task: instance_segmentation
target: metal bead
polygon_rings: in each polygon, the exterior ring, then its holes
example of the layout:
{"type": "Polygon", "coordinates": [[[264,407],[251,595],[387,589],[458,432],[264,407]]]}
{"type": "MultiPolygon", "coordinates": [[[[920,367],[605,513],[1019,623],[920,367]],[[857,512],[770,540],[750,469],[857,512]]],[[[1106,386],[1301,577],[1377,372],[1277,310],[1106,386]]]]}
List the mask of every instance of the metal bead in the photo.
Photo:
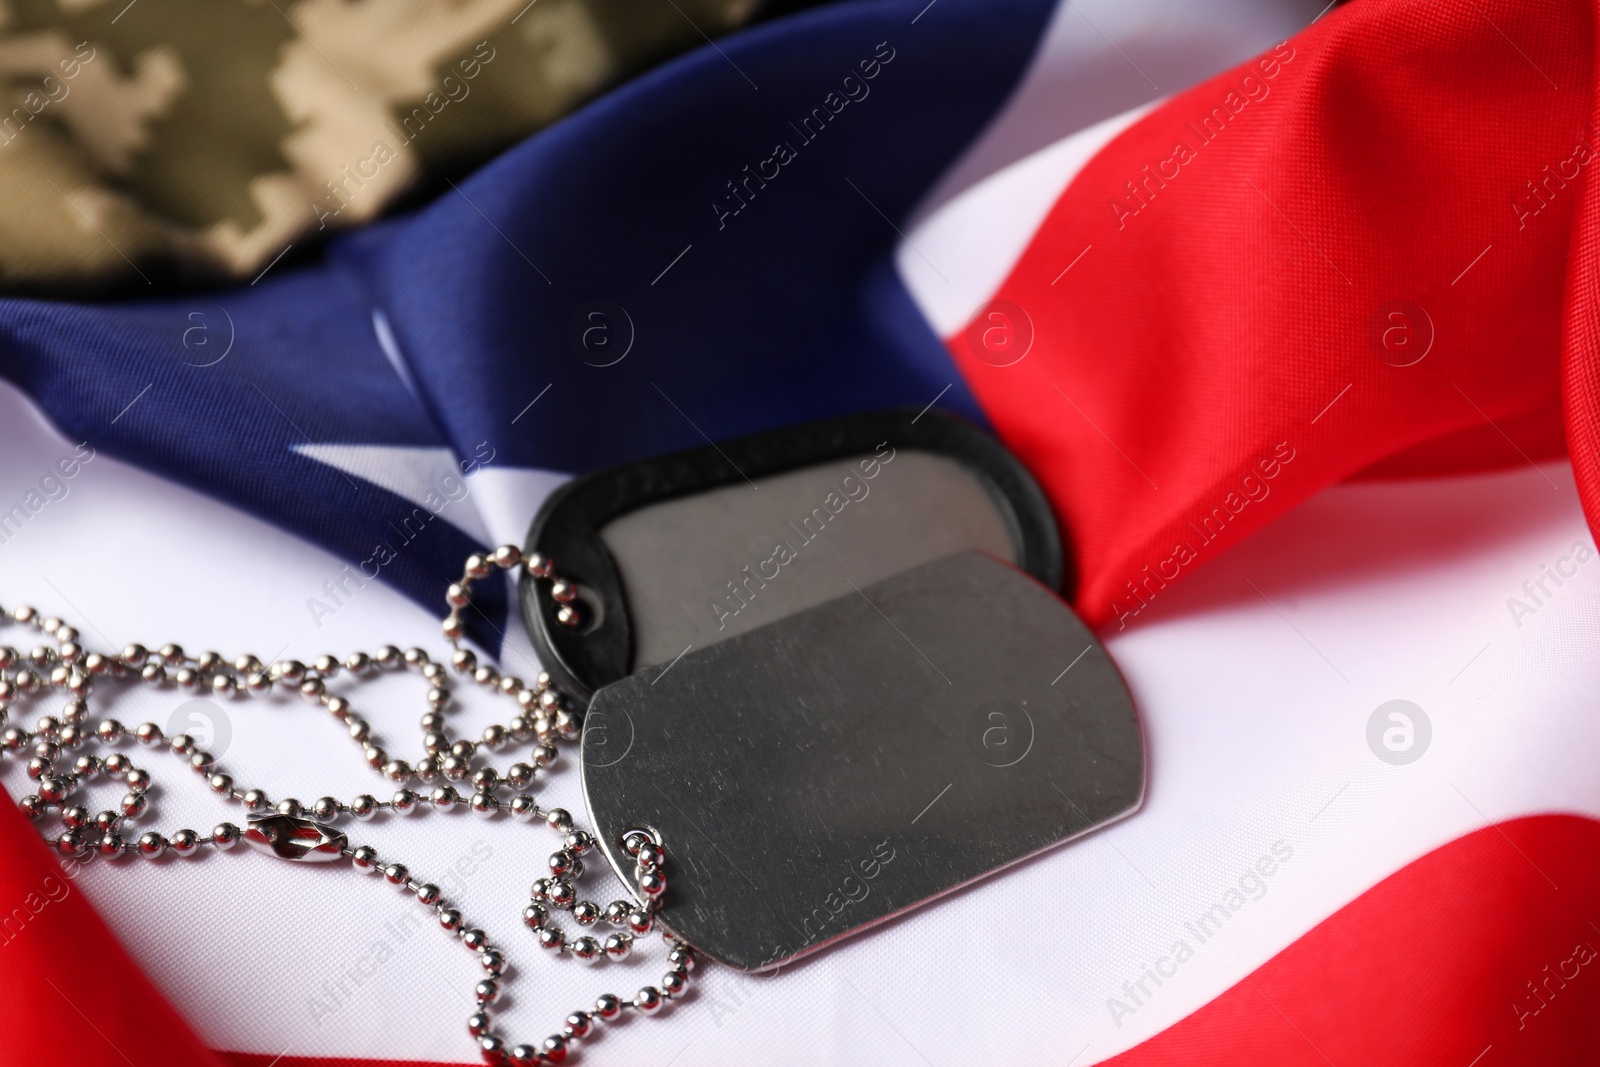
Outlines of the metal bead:
{"type": "Polygon", "coordinates": [[[654,923],[653,915],[642,909],[636,908],[630,912],[627,923],[631,931],[641,936],[647,934],[653,929],[654,923]]]}
{"type": "Polygon", "coordinates": [[[580,901],[573,906],[572,913],[574,920],[582,926],[590,926],[596,923],[601,916],[601,910],[598,905],[591,901],[580,901]]]}
{"type": "Polygon", "coordinates": [[[604,913],[604,919],[613,926],[620,926],[625,924],[634,906],[631,901],[621,900],[615,900],[606,906],[604,913]]]}
{"type": "Polygon", "coordinates": [[[431,883],[424,883],[416,888],[416,899],[425,906],[435,906],[442,898],[442,891],[438,885],[431,883]]]}
{"type": "Polygon", "coordinates": [[[553,875],[559,878],[572,873],[576,862],[575,857],[564,848],[553,853],[549,856],[548,865],[553,875]]]}
{"type": "Polygon", "coordinates": [[[424,733],[423,742],[424,750],[430,754],[436,754],[446,749],[449,743],[447,735],[440,731],[434,730],[429,730],[424,733]]]}
{"type": "Polygon", "coordinates": [[[359,651],[348,655],[344,662],[344,667],[352,673],[363,674],[369,671],[373,665],[373,661],[368,654],[359,651]]]}
{"type": "Polygon", "coordinates": [[[532,757],[535,767],[544,768],[551,766],[556,760],[558,756],[557,750],[549,745],[540,745],[534,749],[532,757]]]}
{"type": "Polygon", "coordinates": [[[565,941],[563,933],[557,928],[546,926],[539,928],[537,934],[537,940],[541,948],[553,951],[560,951],[564,946],[565,941]]]}
{"type": "Polygon", "coordinates": [[[556,612],[556,621],[569,629],[575,629],[582,625],[583,620],[581,612],[571,604],[563,604],[556,612]]]}
{"type": "Polygon", "coordinates": [[[385,879],[391,884],[404,886],[409,878],[408,868],[402,864],[389,864],[383,871],[385,879]]]}
{"type": "Polygon", "coordinates": [[[487,688],[497,684],[500,676],[498,670],[490,665],[480,665],[473,673],[473,680],[479,685],[487,688]]]}
{"type": "Polygon", "coordinates": [[[223,773],[217,773],[210,776],[208,783],[212,790],[220,795],[230,795],[234,782],[230,775],[223,773]]]}
{"type": "Polygon", "coordinates": [[[638,883],[640,891],[650,898],[658,897],[665,891],[667,884],[666,878],[657,870],[642,871],[638,876],[638,883]]]}
{"type": "Polygon", "coordinates": [[[294,798],[286,798],[278,803],[276,810],[278,814],[294,818],[302,817],[304,811],[302,803],[294,798]]]}
{"type": "Polygon", "coordinates": [[[441,785],[433,790],[430,796],[431,803],[440,810],[450,810],[460,803],[461,799],[458,793],[451,785],[441,785]]]}
{"type": "Polygon", "coordinates": [[[634,857],[638,867],[644,870],[653,870],[659,867],[665,858],[663,850],[657,845],[653,843],[649,843],[642,846],[634,857]]]}
{"type": "Polygon", "coordinates": [[[326,694],[326,685],[322,678],[309,678],[300,684],[299,691],[302,696],[309,700],[319,700],[326,694]]]}
{"type": "Polygon", "coordinates": [[[132,767],[130,762],[125,759],[113,761],[114,757],[119,754],[113,754],[113,758],[107,760],[106,765],[107,770],[114,775],[125,773],[125,781],[132,789],[141,791],[149,788],[152,783],[151,775],[145,770],[132,767]]]}
{"type": "Polygon", "coordinates": [[[460,936],[463,943],[469,950],[480,951],[488,946],[488,936],[481,928],[468,928],[461,931],[460,936]]]}
{"type": "Polygon", "coordinates": [[[621,999],[612,994],[603,994],[597,998],[594,1013],[604,1020],[613,1020],[620,1014],[622,1006],[621,999]]]}
{"type": "Polygon", "coordinates": [[[421,668],[420,672],[423,678],[435,686],[447,687],[448,674],[444,665],[436,662],[430,662],[421,668]]]}
{"type": "Polygon", "coordinates": [[[415,810],[420,798],[418,794],[409,789],[402,789],[395,792],[391,801],[392,808],[398,813],[407,814],[415,810]]]}
{"type": "Polygon", "coordinates": [[[90,824],[92,820],[86,808],[82,806],[71,806],[63,809],[62,814],[63,824],[70,829],[76,829],[90,824]]]}
{"type": "Polygon", "coordinates": [[[511,787],[519,789],[527,787],[535,778],[535,768],[528,763],[516,762],[508,767],[505,780],[511,787]]]}
{"type": "Polygon", "coordinates": [[[281,660],[273,666],[272,671],[279,678],[288,683],[297,685],[305,678],[306,666],[298,660],[281,660]]]}
{"type": "Polygon", "coordinates": [[[571,1013],[566,1017],[564,1031],[569,1037],[582,1039],[591,1033],[593,1024],[590,1013],[582,1010],[571,1013]]]}
{"type": "Polygon", "coordinates": [[[500,783],[499,774],[491,767],[483,767],[474,772],[471,777],[474,786],[480,791],[490,791],[500,783]]]}
{"type": "Polygon", "coordinates": [[[104,810],[96,814],[94,821],[95,828],[102,832],[116,828],[121,821],[121,817],[116,811],[104,810]]]}
{"type": "Polygon", "coordinates": [[[527,570],[536,578],[550,578],[554,573],[554,566],[553,559],[540,553],[530,553],[525,560],[527,570]]]}
{"type": "Polygon", "coordinates": [[[557,879],[551,882],[547,895],[550,903],[556,907],[564,910],[572,906],[576,899],[576,892],[572,885],[566,881],[557,879]]]}
{"type": "Polygon", "coordinates": [[[323,796],[314,801],[312,807],[312,814],[317,821],[328,822],[336,818],[343,811],[343,805],[336,798],[329,796],[323,796]]]}
{"type": "Polygon", "coordinates": [[[542,904],[532,903],[523,909],[522,918],[525,925],[534,930],[542,928],[548,920],[548,911],[542,904]]]}
{"type": "Polygon", "coordinates": [[[464,564],[464,572],[467,577],[474,580],[485,578],[492,572],[492,565],[487,557],[482,554],[475,553],[468,556],[464,564]]]}
{"type": "Polygon", "coordinates": [[[493,976],[499,976],[503,974],[506,966],[506,962],[503,955],[498,949],[490,948],[484,948],[480,954],[479,960],[480,966],[485,972],[493,976]]]}
{"type": "Polygon", "coordinates": [[[633,941],[632,936],[622,933],[612,933],[606,937],[603,943],[603,949],[607,957],[616,961],[625,960],[631,953],[633,941]]]}
{"type": "Polygon", "coordinates": [[[563,808],[552,808],[546,814],[546,823],[552,829],[564,834],[572,828],[573,823],[571,814],[563,808]]]}
{"type": "Polygon", "coordinates": [[[466,759],[452,755],[444,758],[441,762],[441,768],[445,777],[453,781],[460,781],[466,779],[470,771],[469,765],[466,759]]]}
{"type": "Polygon", "coordinates": [[[98,850],[102,855],[111,856],[120,856],[123,849],[123,841],[121,835],[113,830],[107,830],[101,837],[98,844],[98,850]]]}
{"type": "Polygon", "coordinates": [[[467,606],[470,602],[470,588],[460,583],[453,583],[448,585],[445,594],[445,600],[448,605],[458,608],[467,606]]]}
{"type": "Polygon", "coordinates": [[[18,805],[23,814],[30,819],[38,819],[48,812],[48,807],[41,797],[35,795],[27,795],[22,798],[18,805]]]}
{"type": "Polygon", "coordinates": [[[499,810],[499,800],[494,794],[487,792],[475,792],[472,796],[470,802],[471,811],[483,818],[493,817],[499,810]]]}
{"type": "Polygon", "coordinates": [[[496,566],[502,569],[511,569],[521,562],[522,556],[521,551],[516,545],[504,544],[495,548],[490,554],[489,559],[496,566]]]}
{"type": "Polygon", "coordinates": [[[654,1014],[659,1011],[665,1001],[659,990],[653,986],[645,986],[637,992],[632,1002],[636,1009],[647,1015],[654,1014]]]}
{"type": "Polygon", "coordinates": [[[483,743],[495,751],[501,748],[509,741],[509,734],[505,727],[498,724],[492,724],[485,728],[482,735],[483,743]]]}
{"type": "Polygon", "coordinates": [[[511,815],[519,821],[526,821],[537,816],[539,811],[535,798],[526,794],[519,794],[510,801],[509,808],[511,815]]]}
{"type": "Polygon", "coordinates": [[[120,802],[120,808],[124,816],[131,819],[136,818],[145,812],[147,805],[146,794],[139,792],[133,792],[125,795],[120,802]]]}
{"type": "Polygon", "coordinates": [[[349,716],[346,721],[348,735],[357,742],[365,742],[371,735],[371,726],[364,718],[349,716]]]}
{"type": "Polygon", "coordinates": [[[213,845],[220,850],[228,850],[234,847],[242,838],[242,832],[238,826],[230,822],[223,822],[216,825],[212,832],[213,845]]]}
{"type": "Polygon", "coordinates": [[[159,685],[166,681],[166,670],[160,663],[148,663],[140,670],[140,676],[144,681],[159,685]]]}
{"type": "Polygon", "coordinates": [[[505,1054],[505,1048],[504,1041],[496,1035],[490,1034],[485,1034],[478,1039],[482,1057],[485,1063],[496,1064],[503,1062],[505,1054]]]}
{"type": "Polygon", "coordinates": [[[376,745],[368,744],[363,749],[363,760],[371,767],[376,770],[381,768],[383,764],[388,761],[388,757],[384,749],[376,745]]]}
{"type": "Polygon", "coordinates": [[[547,899],[552,880],[547,877],[541,877],[533,880],[530,890],[530,898],[536,902],[547,899]]]}
{"type": "Polygon", "coordinates": [[[475,1037],[480,1036],[488,1032],[492,1024],[490,1017],[487,1013],[477,1012],[469,1017],[467,1025],[470,1034],[475,1037]]]}
{"type": "Polygon", "coordinates": [[[317,657],[313,662],[313,666],[320,676],[325,679],[336,676],[341,666],[339,659],[331,655],[324,654],[317,657]]]}
{"type": "Polygon", "coordinates": [[[414,769],[415,776],[423,782],[432,782],[438,778],[440,771],[438,757],[429,755],[416,762],[414,769]]]}
{"type": "Polygon", "coordinates": [[[412,769],[407,761],[395,759],[383,764],[382,773],[388,778],[397,782],[403,782],[409,780],[412,775],[412,769]]]}
{"type": "Polygon", "coordinates": [[[377,799],[369,794],[360,794],[353,798],[349,805],[348,809],[352,816],[359,820],[368,820],[373,817],[379,808],[377,799]]]}
{"type": "Polygon", "coordinates": [[[271,806],[270,798],[265,791],[257,788],[252,788],[244,793],[241,799],[243,805],[249,812],[262,812],[271,806]]]}
{"type": "Polygon", "coordinates": [[[122,661],[130,666],[137,667],[142,666],[145,662],[149,653],[142,645],[134,643],[125,646],[121,654],[122,661]]]}
{"type": "Polygon", "coordinates": [[[515,1046],[511,1049],[509,1054],[513,1067],[532,1067],[539,1059],[539,1051],[531,1044],[523,1043],[515,1046]]]}
{"type": "Polygon", "coordinates": [[[572,954],[581,961],[592,962],[600,956],[601,950],[600,944],[594,937],[585,935],[575,939],[569,947],[572,954]]]}
{"type": "Polygon", "coordinates": [[[451,655],[450,662],[451,668],[460,673],[469,673],[476,669],[477,664],[475,654],[469,649],[458,649],[451,655]]]}
{"type": "Polygon", "coordinates": [[[340,696],[333,696],[325,700],[325,706],[330,714],[337,719],[346,720],[349,716],[353,705],[347,698],[340,696]]]}
{"type": "Polygon", "coordinates": [[[189,764],[191,769],[204,774],[208,774],[215,764],[216,760],[214,755],[205,751],[197,750],[189,755],[189,764]]]}
{"type": "Polygon", "coordinates": [[[662,976],[659,985],[663,995],[669,998],[680,995],[687,989],[688,981],[683,972],[676,970],[671,970],[662,976]]]}
{"type": "Polygon", "coordinates": [[[559,1035],[552,1035],[544,1039],[542,1046],[542,1055],[552,1063],[562,1063],[568,1056],[568,1047],[565,1038],[559,1035]]]}
{"type": "Polygon", "coordinates": [[[68,779],[55,776],[44,776],[39,783],[39,797],[48,803],[57,804],[64,800],[71,790],[71,785],[68,779]]]}
{"type": "Polygon", "coordinates": [[[191,829],[180,829],[170,836],[169,847],[174,854],[180,856],[191,856],[199,850],[200,838],[197,832],[191,829]]]}
{"type": "Polygon", "coordinates": [[[141,855],[151,858],[157,858],[161,856],[167,851],[169,843],[165,837],[159,833],[152,831],[141,835],[138,841],[138,850],[141,855]]]}
{"type": "Polygon", "coordinates": [[[555,718],[555,731],[563,739],[569,741],[577,741],[580,736],[580,728],[578,722],[568,711],[563,709],[557,712],[555,718]]]}
{"type": "Polygon", "coordinates": [[[359,846],[352,851],[351,858],[354,867],[365,872],[371,872],[376,870],[378,862],[378,854],[375,848],[368,846],[359,846]]]}
{"type": "Polygon", "coordinates": [[[591,849],[594,842],[590,834],[582,830],[573,830],[565,835],[563,847],[568,851],[580,856],[591,849]]]}
{"type": "Polygon", "coordinates": [[[500,998],[500,990],[498,982],[493,979],[484,979],[475,984],[474,991],[475,999],[481,1004],[494,1004],[500,998]]]}
{"type": "Polygon", "coordinates": [[[640,850],[644,845],[653,843],[653,839],[650,834],[643,830],[635,829],[627,831],[623,836],[621,844],[624,852],[631,858],[637,856],[640,850]]]}
{"type": "Polygon", "coordinates": [[[376,659],[380,667],[388,669],[395,669],[403,664],[403,656],[400,650],[395,646],[387,644],[379,647],[376,653],[376,659]]]}
{"type": "Polygon", "coordinates": [[[460,927],[462,916],[459,910],[448,907],[440,907],[437,912],[439,924],[446,930],[453,931],[460,927]]]}
{"type": "Polygon", "coordinates": [[[669,963],[673,968],[686,972],[691,972],[695,969],[696,961],[694,954],[687,947],[680,945],[670,952],[668,958],[669,963]]]}
{"type": "Polygon", "coordinates": [[[450,746],[449,755],[453,756],[462,760],[471,760],[476,753],[476,744],[469,740],[463,739],[455,742],[450,746]]]}
{"type": "Polygon", "coordinates": [[[419,647],[413,647],[406,650],[403,655],[404,663],[408,666],[420,668],[430,662],[430,658],[425,650],[419,647]]]}

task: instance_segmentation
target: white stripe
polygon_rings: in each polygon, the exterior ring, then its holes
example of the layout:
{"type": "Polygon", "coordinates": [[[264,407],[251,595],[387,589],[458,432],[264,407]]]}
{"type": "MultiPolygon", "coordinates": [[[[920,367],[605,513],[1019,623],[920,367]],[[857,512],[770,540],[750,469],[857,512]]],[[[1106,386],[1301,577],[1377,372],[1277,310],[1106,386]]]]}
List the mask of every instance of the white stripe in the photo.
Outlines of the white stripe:
{"type": "Polygon", "coordinates": [[[1317,15],[1323,0],[1214,0],[1201,4],[1172,0],[1077,0],[1059,5],[1027,70],[1008,102],[923,200],[906,229],[908,239],[951,276],[945,285],[903,245],[896,262],[911,294],[941,337],[956,332],[997,288],[1057,197],[1092,155],[1161,96],[1174,93],[1245,60],[1297,32],[1317,15]]]}

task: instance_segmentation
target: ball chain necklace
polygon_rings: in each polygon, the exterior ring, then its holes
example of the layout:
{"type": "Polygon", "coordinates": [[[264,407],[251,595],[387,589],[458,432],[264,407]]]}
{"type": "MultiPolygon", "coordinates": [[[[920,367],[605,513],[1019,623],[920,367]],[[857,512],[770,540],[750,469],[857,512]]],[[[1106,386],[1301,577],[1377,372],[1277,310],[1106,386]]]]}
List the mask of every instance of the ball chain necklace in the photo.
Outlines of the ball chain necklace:
{"type": "Polygon", "coordinates": [[[479,816],[543,821],[562,841],[549,858],[549,876],[535,879],[522,918],[546,951],[588,962],[625,960],[636,938],[651,933],[667,882],[665,844],[647,829],[628,829],[617,844],[633,862],[634,898],[601,905],[578,897],[576,882],[598,841],[561,808],[544,809],[525,790],[556,758],[559,743],[577,741],[580,728],[566,698],[542,671],[531,685],[482,663],[460,643],[473,582],[522,565],[531,577],[549,581],[566,626],[579,621],[569,585],[556,576],[550,559],[508,545],[467,558],[461,579],[447,589],[443,634],[452,646],[449,669],[483,688],[515,700],[518,712],[506,724],[486,727],[479,742],[453,738],[448,730],[449,671],[420,648],[380,647],[375,653],[317,657],[310,666],[291,659],[268,664],[247,653],[231,661],[212,651],[192,657],[174,643],[153,651],[134,643],[115,655],[85,650],[74,627],[25,605],[11,609],[8,618],[55,641],[23,653],[0,646],[0,726],[18,706],[63,690],[69,699],[59,714],[41,716],[31,730],[8,724],[0,738],[6,752],[32,751],[25,770],[37,790],[20,801],[21,810],[36,822],[58,814],[61,832],[43,834],[61,855],[72,859],[181,856],[233,849],[239,842],[290,862],[340,862],[406,892],[436,917],[441,929],[474,953],[484,976],[473,988],[477,1006],[466,1027],[488,1064],[562,1063],[576,1043],[627,1011],[650,1017],[686,989],[697,958],[687,944],[663,932],[669,947],[666,974],[628,999],[603,993],[590,1009],[574,1011],[540,1044],[510,1043],[495,1027],[490,1011],[500,997],[508,961],[502,947],[469,922],[442,891],[368,845],[353,845],[335,824],[347,817],[362,822],[378,815],[467,808],[479,816]],[[98,679],[124,679],[229,697],[293,690],[344,724],[367,764],[399,786],[388,801],[363,793],[346,802],[327,795],[307,805],[294,797],[275,801],[261,788],[243,788],[185,733],[166,738],[157,723],[145,722],[131,731],[111,716],[90,723],[89,696],[98,679]],[[166,835],[150,829],[134,838],[128,830],[146,810],[153,777],[123,752],[78,751],[124,744],[131,736],[148,749],[166,748],[206,780],[213,792],[245,808],[245,827],[222,821],[207,835],[185,827],[166,835]],[[424,756],[413,763],[389,756],[347,696],[329,691],[333,678],[406,670],[417,672],[430,686],[422,722],[424,756]],[[81,787],[103,775],[128,787],[117,808],[94,814],[72,799],[81,787]],[[519,745],[532,745],[531,762],[514,762],[504,772],[472,763],[477,756],[519,745]],[[604,937],[564,931],[555,913],[564,910],[580,928],[613,927],[604,937]],[[464,797],[451,782],[470,782],[472,793],[464,797]]]}

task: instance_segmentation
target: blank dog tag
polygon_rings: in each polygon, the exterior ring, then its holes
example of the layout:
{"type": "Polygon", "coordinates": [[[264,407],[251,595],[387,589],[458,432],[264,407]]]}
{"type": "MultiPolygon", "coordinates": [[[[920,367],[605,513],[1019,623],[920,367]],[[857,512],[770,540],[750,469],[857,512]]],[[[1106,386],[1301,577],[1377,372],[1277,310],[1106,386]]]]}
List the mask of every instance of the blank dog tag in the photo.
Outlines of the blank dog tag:
{"type": "Polygon", "coordinates": [[[660,920],[671,932],[720,962],[749,971],[777,966],[1135,811],[1144,789],[1144,753],[1136,715],[1122,679],[1100,645],[1064,603],[1035,578],[980,552],[962,551],[865,585],[844,576],[826,601],[607,684],[596,692],[587,713],[581,749],[583,785],[593,826],[610,862],[627,882],[633,861],[620,852],[621,834],[637,826],[659,833],[672,862],[660,920]]]}

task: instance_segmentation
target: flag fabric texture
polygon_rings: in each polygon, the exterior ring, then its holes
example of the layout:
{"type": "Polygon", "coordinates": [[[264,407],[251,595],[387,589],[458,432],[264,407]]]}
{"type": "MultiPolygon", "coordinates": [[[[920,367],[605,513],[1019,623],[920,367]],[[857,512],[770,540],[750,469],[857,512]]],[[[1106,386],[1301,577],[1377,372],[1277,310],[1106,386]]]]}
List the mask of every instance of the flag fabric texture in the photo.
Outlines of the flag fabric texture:
{"type": "MultiPolygon", "coordinates": [[[[322,263],[281,268],[237,288],[107,304],[0,300],[0,371],[67,436],[291,531],[432,610],[463,557],[513,524],[453,522],[441,503],[459,479],[527,471],[547,479],[809,419],[888,406],[937,406],[990,427],[1036,475],[1057,512],[1074,571],[1073,605],[1098,631],[1136,653],[1142,624],[1240,543],[1345,480],[1521,472],[1543,477],[1566,456],[1591,531],[1600,520],[1600,221],[1587,170],[1599,154],[1593,5],[1482,0],[1356,0],[1324,13],[1287,4],[1233,5],[1220,17],[1257,27],[1207,40],[1202,18],[1153,1],[1131,7],[1110,37],[1074,6],[1027,0],[868,1],[827,6],[751,28],[641,75],[517,146],[423,208],[338,238],[322,263]],[[1173,48],[1141,65],[1122,49],[1145,19],[1172,18],[1173,48]],[[1038,111],[1067,116],[1048,138],[1018,117],[1038,111]]],[[[1589,969],[1600,944],[1600,829],[1587,794],[1430,840],[1228,988],[1145,1040],[1084,1063],[1562,1063],[1591,1063],[1600,1052],[1589,969]]],[[[63,943],[77,960],[55,990],[22,980],[1,1007],[19,1064],[57,1053],[57,1035],[84,1029],[77,1003],[104,1005],[102,1062],[270,1063],[271,1055],[215,1053],[194,1035],[82,900],[72,895],[44,915],[53,935],[8,944],[19,975],[49,974],[63,943]]],[[[0,812],[0,897],[19,900],[48,882],[55,861],[11,806],[0,812]]],[[[1139,1014],[1188,957],[1156,956],[1106,1000],[1116,1027],[1139,1014]]],[[[476,641],[497,650],[512,626],[505,597],[488,589],[476,641]]],[[[1289,857],[1266,850],[1250,877],[1264,886],[1289,857]]],[[[1592,539],[1566,554],[1575,576],[1592,539]]],[[[1355,489],[1396,506],[1388,486],[1355,489]]],[[[977,1045],[933,1062],[983,1057],[977,1045]]]]}

